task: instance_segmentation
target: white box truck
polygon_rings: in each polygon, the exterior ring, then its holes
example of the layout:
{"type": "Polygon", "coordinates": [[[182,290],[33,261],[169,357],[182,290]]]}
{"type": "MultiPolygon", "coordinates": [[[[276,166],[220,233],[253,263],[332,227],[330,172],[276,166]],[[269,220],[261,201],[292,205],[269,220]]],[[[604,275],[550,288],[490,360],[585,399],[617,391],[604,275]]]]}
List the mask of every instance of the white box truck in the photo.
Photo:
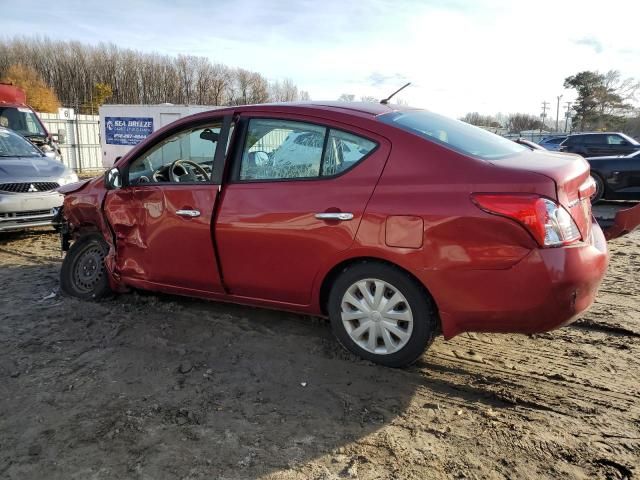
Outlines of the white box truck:
{"type": "Polygon", "coordinates": [[[164,104],[154,105],[133,105],[107,104],[99,107],[100,125],[100,136],[102,156],[102,163],[105,168],[111,167],[116,159],[126,153],[152,133],[170,123],[189,115],[223,107],[209,106],[164,104]]]}

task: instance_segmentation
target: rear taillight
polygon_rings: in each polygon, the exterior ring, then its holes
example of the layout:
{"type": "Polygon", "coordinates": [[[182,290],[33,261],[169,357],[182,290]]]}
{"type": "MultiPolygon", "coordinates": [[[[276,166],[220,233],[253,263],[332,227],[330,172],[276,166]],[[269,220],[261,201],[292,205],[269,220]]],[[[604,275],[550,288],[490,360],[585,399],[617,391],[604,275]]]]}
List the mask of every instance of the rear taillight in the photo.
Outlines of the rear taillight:
{"type": "Polygon", "coordinates": [[[581,239],[581,235],[576,224],[569,213],[561,206],[549,199],[532,194],[472,194],[472,199],[477,206],[489,213],[506,217],[514,220],[524,226],[539,244],[544,247],[550,247],[566,245],[581,239]]]}

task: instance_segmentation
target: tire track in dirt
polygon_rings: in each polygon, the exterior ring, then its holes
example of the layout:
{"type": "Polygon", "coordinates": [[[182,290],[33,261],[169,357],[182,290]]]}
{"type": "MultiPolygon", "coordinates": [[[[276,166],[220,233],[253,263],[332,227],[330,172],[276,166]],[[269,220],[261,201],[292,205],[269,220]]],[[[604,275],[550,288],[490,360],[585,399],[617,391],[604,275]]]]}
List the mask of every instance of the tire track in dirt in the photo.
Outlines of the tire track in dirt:
{"type": "Polygon", "coordinates": [[[638,259],[640,232],[612,243],[610,273],[596,304],[578,325],[536,336],[465,334],[446,342],[440,338],[418,363],[407,370],[391,370],[371,365],[342,350],[331,337],[325,321],[300,316],[168,296],[132,293],[96,304],[58,297],[43,300],[56,287],[60,255],[55,235],[16,235],[0,241],[0,286],[6,294],[0,297],[0,478],[70,478],[73,471],[84,478],[258,478],[275,480],[356,478],[363,479],[414,479],[623,478],[637,473],[640,462],[640,412],[638,402],[640,378],[639,298],[619,292],[639,292],[638,259]]]}

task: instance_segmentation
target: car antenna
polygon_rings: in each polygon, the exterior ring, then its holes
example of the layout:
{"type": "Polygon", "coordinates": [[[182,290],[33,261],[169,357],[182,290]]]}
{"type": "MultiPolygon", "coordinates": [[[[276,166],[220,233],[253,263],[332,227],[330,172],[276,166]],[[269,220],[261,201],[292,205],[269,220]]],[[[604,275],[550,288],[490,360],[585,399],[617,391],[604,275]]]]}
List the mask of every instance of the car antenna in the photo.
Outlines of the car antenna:
{"type": "Polygon", "coordinates": [[[393,97],[398,93],[410,85],[411,85],[411,82],[407,82],[406,84],[394,92],[388,97],[380,101],[380,104],[387,105],[391,99],[393,97]]]}

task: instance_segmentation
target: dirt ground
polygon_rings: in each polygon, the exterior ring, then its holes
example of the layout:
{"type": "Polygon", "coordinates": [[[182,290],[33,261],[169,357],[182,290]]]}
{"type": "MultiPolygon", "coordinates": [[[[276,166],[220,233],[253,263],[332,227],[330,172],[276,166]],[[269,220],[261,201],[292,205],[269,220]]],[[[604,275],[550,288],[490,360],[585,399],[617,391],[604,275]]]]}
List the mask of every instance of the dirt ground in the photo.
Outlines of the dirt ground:
{"type": "Polygon", "coordinates": [[[627,479],[640,478],[640,231],[611,243],[611,266],[595,306],[574,326],[537,336],[465,334],[447,342],[440,338],[416,365],[403,371],[384,368],[360,360],[342,350],[332,338],[326,321],[301,316],[162,295],[133,293],[95,304],[56,295],[61,258],[57,238],[53,233],[32,232],[0,236],[0,479],[283,479],[508,479],[531,478],[627,479]]]}

